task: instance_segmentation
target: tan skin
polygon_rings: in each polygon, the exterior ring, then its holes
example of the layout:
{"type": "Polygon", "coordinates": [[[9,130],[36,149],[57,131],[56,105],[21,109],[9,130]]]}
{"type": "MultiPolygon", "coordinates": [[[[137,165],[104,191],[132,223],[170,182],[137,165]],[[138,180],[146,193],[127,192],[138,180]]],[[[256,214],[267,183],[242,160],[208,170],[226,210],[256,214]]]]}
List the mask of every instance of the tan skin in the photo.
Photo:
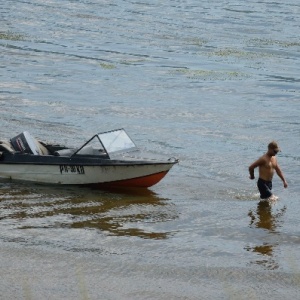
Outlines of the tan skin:
{"type": "Polygon", "coordinates": [[[259,177],[264,180],[267,181],[272,181],[274,173],[275,171],[277,174],[281,179],[285,189],[288,185],[280,168],[278,164],[277,160],[275,156],[277,153],[277,151],[273,149],[268,149],[267,153],[266,153],[257,160],[252,164],[249,166],[250,179],[255,179],[254,172],[254,170],[257,166],[259,169],[259,177]]]}

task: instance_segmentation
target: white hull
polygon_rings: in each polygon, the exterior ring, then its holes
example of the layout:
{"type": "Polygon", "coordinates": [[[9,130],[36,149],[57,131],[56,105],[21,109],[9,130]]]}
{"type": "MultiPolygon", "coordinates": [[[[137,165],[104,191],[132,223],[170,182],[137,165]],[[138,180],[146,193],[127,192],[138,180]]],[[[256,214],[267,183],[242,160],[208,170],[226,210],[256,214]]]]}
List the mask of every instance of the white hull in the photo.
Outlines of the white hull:
{"type": "Polygon", "coordinates": [[[148,187],[156,183],[163,178],[173,165],[172,163],[155,163],[155,164],[121,165],[97,166],[82,166],[60,165],[41,165],[19,164],[0,164],[0,177],[9,179],[43,183],[52,184],[75,185],[108,185],[137,186],[148,187]]]}

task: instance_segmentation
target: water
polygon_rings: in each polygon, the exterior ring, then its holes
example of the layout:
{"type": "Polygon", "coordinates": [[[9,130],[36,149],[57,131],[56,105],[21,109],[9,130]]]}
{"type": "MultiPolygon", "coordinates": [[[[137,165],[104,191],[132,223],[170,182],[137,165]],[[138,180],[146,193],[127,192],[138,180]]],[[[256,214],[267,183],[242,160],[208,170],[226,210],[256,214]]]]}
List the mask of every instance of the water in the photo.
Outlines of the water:
{"type": "Polygon", "coordinates": [[[188,1],[69,1],[13,0],[0,4],[0,59],[0,110],[1,138],[10,138],[26,129],[40,139],[76,146],[97,132],[124,126],[140,147],[180,159],[180,164],[174,167],[163,181],[147,191],[97,191],[85,189],[69,189],[0,181],[0,242],[1,296],[6,299],[253,299],[298,299],[300,238],[299,225],[299,111],[300,6],[296,0],[283,2],[265,1],[188,1]],[[283,150],[277,157],[289,184],[285,190],[279,178],[274,178],[274,192],[280,199],[270,206],[260,203],[255,183],[248,178],[248,165],[265,152],[267,143],[275,138],[283,150]]]}

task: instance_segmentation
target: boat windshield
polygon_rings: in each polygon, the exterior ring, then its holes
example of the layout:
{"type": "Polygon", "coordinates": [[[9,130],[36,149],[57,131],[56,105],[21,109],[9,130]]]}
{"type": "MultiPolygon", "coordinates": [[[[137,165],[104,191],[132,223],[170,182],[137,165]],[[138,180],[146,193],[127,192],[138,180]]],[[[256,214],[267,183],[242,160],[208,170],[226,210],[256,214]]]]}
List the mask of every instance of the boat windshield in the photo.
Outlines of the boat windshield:
{"type": "Polygon", "coordinates": [[[89,140],[74,152],[72,153],[71,157],[77,154],[82,155],[106,155],[110,156],[112,154],[137,150],[136,146],[129,136],[127,134],[124,129],[119,129],[112,131],[101,133],[95,135],[89,140]],[[100,141],[101,147],[99,144],[100,141]]]}
{"type": "Polygon", "coordinates": [[[102,133],[99,133],[98,136],[101,142],[107,153],[113,153],[126,151],[137,150],[136,146],[124,129],[120,129],[116,130],[102,133]]]}

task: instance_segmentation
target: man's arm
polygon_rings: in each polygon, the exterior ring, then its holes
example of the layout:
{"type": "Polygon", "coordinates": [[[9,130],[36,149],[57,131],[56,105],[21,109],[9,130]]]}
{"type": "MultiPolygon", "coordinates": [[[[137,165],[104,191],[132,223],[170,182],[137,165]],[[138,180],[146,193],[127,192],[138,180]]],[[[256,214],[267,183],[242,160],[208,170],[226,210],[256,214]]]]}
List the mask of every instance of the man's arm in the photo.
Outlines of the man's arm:
{"type": "Polygon", "coordinates": [[[276,172],[279,177],[280,177],[283,182],[284,186],[284,188],[287,188],[288,185],[282,172],[280,166],[279,168],[278,162],[275,167],[276,172]]]}
{"type": "Polygon", "coordinates": [[[261,157],[249,166],[250,179],[255,179],[254,173],[254,169],[259,166],[263,164],[264,162],[264,161],[263,157],[261,157]]]}

